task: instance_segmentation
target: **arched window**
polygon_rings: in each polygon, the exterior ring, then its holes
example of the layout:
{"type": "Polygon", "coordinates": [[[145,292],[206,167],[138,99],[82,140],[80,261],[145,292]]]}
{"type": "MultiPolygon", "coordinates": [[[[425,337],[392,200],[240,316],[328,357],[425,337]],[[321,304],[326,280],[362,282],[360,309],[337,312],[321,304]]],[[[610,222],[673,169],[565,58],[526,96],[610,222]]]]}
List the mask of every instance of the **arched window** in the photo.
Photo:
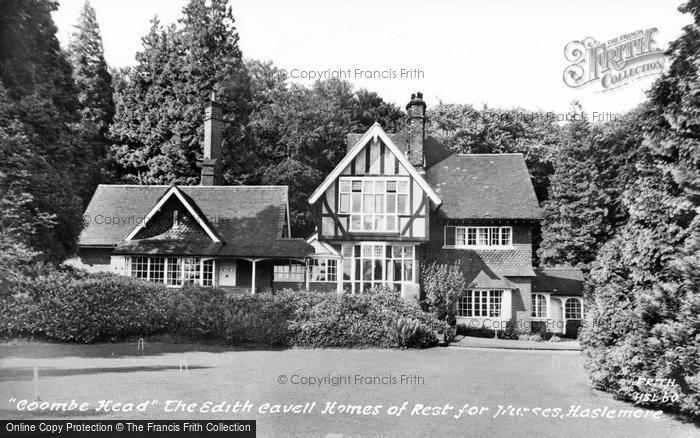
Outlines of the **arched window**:
{"type": "Polygon", "coordinates": [[[577,298],[570,298],[566,300],[565,307],[565,319],[582,319],[582,307],[581,300],[577,298]]]}
{"type": "Polygon", "coordinates": [[[531,316],[534,318],[547,318],[547,298],[544,294],[540,294],[532,294],[532,306],[531,316]]]}

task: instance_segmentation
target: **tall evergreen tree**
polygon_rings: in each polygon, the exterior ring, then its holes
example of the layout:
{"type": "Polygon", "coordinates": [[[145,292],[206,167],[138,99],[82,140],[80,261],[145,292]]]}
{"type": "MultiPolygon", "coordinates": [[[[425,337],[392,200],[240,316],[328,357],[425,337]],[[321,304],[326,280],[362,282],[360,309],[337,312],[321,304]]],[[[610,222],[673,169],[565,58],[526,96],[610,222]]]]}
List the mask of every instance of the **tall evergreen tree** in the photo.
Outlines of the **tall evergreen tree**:
{"type": "Polygon", "coordinates": [[[86,153],[85,145],[74,128],[79,119],[77,95],[72,78],[70,65],[60,49],[51,13],[56,7],[56,2],[44,0],[1,0],[0,5],[0,111],[0,194],[3,205],[0,209],[0,217],[3,247],[0,252],[11,251],[24,245],[47,260],[59,261],[73,251],[82,226],[80,201],[76,194],[82,182],[82,162],[86,153]]]}
{"type": "Polygon", "coordinates": [[[209,5],[203,0],[192,0],[185,6],[178,26],[164,27],[154,18],[149,34],[143,38],[143,51],[137,54],[137,66],[132,70],[122,94],[117,96],[117,108],[111,132],[114,141],[113,152],[125,175],[123,179],[146,184],[169,183],[195,184],[199,182],[197,162],[202,158],[203,108],[212,91],[217,91],[217,99],[224,107],[224,133],[223,156],[225,177],[228,182],[239,182],[246,179],[249,151],[244,142],[249,113],[250,91],[249,78],[238,47],[238,34],[235,28],[233,15],[225,0],[212,0],[209,5]]]}
{"type": "Polygon", "coordinates": [[[86,158],[87,173],[91,178],[83,188],[83,199],[88,199],[95,187],[101,180],[101,169],[107,165],[108,142],[107,138],[108,130],[114,116],[114,108],[112,78],[104,58],[104,50],[94,8],[86,1],[83,6],[76,29],[72,36],[68,49],[71,63],[73,68],[73,75],[78,91],[79,110],[81,118],[80,127],[83,137],[90,146],[91,155],[86,158]]]}
{"type": "Polygon", "coordinates": [[[700,335],[700,205],[698,197],[700,186],[700,101],[697,91],[700,86],[700,0],[690,0],[679,9],[691,15],[694,20],[669,47],[670,67],[649,91],[650,105],[646,116],[644,155],[637,161],[641,177],[627,188],[623,205],[628,209],[629,219],[616,237],[602,249],[592,273],[594,284],[594,304],[591,310],[591,322],[583,333],[582,344],[587,367],[595,385],[630,400],[638,393],[651,393],[657,397],[646,404],[672,409],[700,418],[700,357],[698,346],[700,335]],[[664,388],[638,383],[643,378],[674,379],[675,384],[664,388]]]}
{"type": "MultiPolygon", "coordinates": [[[[626,214],[621,206],[622,194],[627,184],[637,176],[633,164],[642,141],[640,114],[641,109],[635,109],[617,120],[605,123],[593,124],[582,118],[574,120],[565,127],[562,144],[554,159],[554,174],[551,178],[548,198],[543,207],[542,240],[538,253],[541,263],[548,265],[563,265],[587,267],[595,258],[599,248],[612,237],[616,230],[625,219],[626,214]]],[[[579,105],[571,109],[573,114],[584,114],[579,105]]]]}

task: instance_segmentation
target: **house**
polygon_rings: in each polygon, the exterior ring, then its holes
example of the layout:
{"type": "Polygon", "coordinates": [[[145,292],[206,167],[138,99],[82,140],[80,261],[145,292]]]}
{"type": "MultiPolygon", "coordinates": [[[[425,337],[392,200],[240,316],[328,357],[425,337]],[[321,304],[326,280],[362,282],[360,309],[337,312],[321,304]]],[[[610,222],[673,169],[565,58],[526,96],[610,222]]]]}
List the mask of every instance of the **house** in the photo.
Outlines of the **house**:
{"type": "Polygon", "coordinates": [[[93,271],[110,272],[134,277],[176,288],[191,284],[222,287],[234,293],[249,293],[287,287],[299,287],[296,283],[288,281],[291,277],[289,271],[292,260],[304,264],[313,257],[314,247],[305,240],[291,237],[289,215],[288,190],[287,186],[220,186],[220,163],[222,131],[222,109],[213,96],[205,111],[204,157],[201,163],[201,186],[99,185],[84,213],[86,224],[79,238],[78,257],[69,263],[93,271]]]}
{"type": "Polygon", "coordinates": [[[407,106],[408,124],[406,132],[389,135],[377,123],[363,134],[350,134],[347,139],[347,154],[310,197],[309,203],[317,225],[317,234],[311,239],[330,248],[339,256],[320,265],[321,271],[332,272],[331,278],[338,292],[359,293],[374,286],[385,285],[400,290],[407,299],[420,297],[420,264],[430,261],[459,262],[470,288],[457,302],[457,321],[473,328],[505,329],[507,322],[514,322],[518,328],[529,329],[533,321],[542,324],[550,332],[566,332],[567,321],[582,319],[582,275],[577,269],[535,269],[532,265],[532,230],[542,218],[541,211],[522,154],[454,154],[425,133],[426,106],[421,93],[413,94],[407,106]]]}
{"type": "Polygon", "coordinates": [[[456,154],[425,133],[426,105],[419,92],[407,103],[408,124],[407,131],[389,135],[376,123],[364,133],[347,135],[347,154],[307,200],[316,223],[316,233],[304,240],[291,237],[286,186],[220,186],[221,108],[212,98],[205,111],[204,155],[199,186],[100,185],[85,212],[88,222],[79,239],[79,257],[74,263],[95,270],[114,272],[177,287],[189,284],[223,287],[237,293],[251,293],[288,287],[354,294],[382,285],[399,290],[407,300],[421,297],[421,264],[432,261],[459,263],[470,288],[457,302],[457,321],[473,328],[505,329],[508,321],[523,329],[542,324],[550,332],[566,333],[569,322],[583,319],[582,272],[571,268],[533,268],[532,263],[532,230],[543,217],[522,154],[456,154]]]}

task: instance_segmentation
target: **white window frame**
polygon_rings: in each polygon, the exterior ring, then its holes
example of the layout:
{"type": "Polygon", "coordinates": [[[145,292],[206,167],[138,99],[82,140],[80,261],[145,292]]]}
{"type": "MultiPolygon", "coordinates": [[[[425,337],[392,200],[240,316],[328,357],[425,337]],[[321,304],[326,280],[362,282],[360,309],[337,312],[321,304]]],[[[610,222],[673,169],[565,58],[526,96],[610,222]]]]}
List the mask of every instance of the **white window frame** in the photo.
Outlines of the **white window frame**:
{"type": "Polygon", "coordinates": [[[399,232],[399,215],[410,215],[410,189],[411,179],[407,177],[393,176],[385,177],[339,177],[338,190],[339,194],[337,208],[338,214],[348,215],[348,226],[350,232],[376,233],[399,232]],[[366,211],[370,208],[365,208],[365,196],[371,196],[374,201],[376,195],[383,195],[382,213],[374,213],[374,202],[371,208],[372,212],[366,211]],[[353,194],[359,194],[360,202],[360,211],[353,211],[353,194]],[[395,196],[393,212],[387,212],[388,199],[391,194],[395,196]],[[383,216],[383,228],[376,228],[375,216],[383,216]],[[388,192],[389,182],[396,182],[396,192],[388,192]],[[360,182],[361,188],[359,192],[354,192],[352,188],[354,182],[360,182]],[[343,196],[347,196],[347,210],[341,209],[343,196]],[[400,197],[405,197],[404,209],[399,211],[400,197]],[[355,228],[353,218],[359,216],[360,228],[355,228]],[[389,216],[393,218],[394,225],[393,229],[387,226],[389,216]],[[383,183],[384,191],[377,191],[377,183],[383,183]],[[369,216],[371,220],[369,228],[365,228],[365,220],[369,216]],[[368,184],[372,187],[372,192],[365,191],[368,184]]]}
{"type": "Polygon", "coordinates": [[[273,267],[273,282],[301,283],[305,283],[305,265],[301,263],[291,261],[286,264],[275,264],[273,267]]]}
{"type": "MultiPolygon", "coordinates": [[[[163,255],[161,256],[135,256],[127,258],[128,274],[130,277],[156,283],[163,284],[167,287],[172,288],[180,288],[188,284],[194,284],[204,286],[204,262],[211,262],[211,270],[212,274],[211,285],[205,286],[214,286],[215,261],[212,259],[207,259],[199,257],[170,257],[163,255]],[[198,266],[198,275],[194,277],[194,281],[186,284],[185,273],[185,260],[194,260],[189,264],[198,266]],[[175,259],[179,267],[179,275],[171,285],[169,275],[169,268],[172,264],[171,259],[175,259]],[[133,266],[137,259],[146,259],[146,264],[145,277],[137,277],[138,272],[144,272],[143,269],[134,271],[133,266]],[[155,259],[162,259],[163,275],[161,279],[155,280],[153,275],[155,263],[155,259]]],[[[140,265],[143,266],[143,261],[140,265]]]]}
{"type": "Polygon", "coordinates": [[[343,244],[341,250],[342,260],[339,264],[338,281],[343,283],[340,288],[349,283],[351,293],[362,293],[365,283],[369,283],[372,287],[383,286],[392,287],[417,281],[417,245],[392,242],[359,242],[350,244],[343,244]],[[374,269],[371,280],[364,280],[364,260],[371,260],[374,267],[374,260],[380,260],[382,267],[382,279],[374,278],[374,269]],[[394,281],[394,261],[401,262],[402,277],[400,281],[394,281]],[[405,266],[411,263],[411,279],[404,279],[405,266]],[[396,247],[401,247],[401,257],[393,258],[396,247]],[[375,255],[375,247],[382,247],[382,255],[375,255]],[[344,278],[346,267],[350,271],[349,279],[344,278]],[[360,257],[355,256],[356,246],[360,247],[360,257]],[[371,248],[371,255],[364,255],[367,247],[371,248]],[[355,278],[359,267],[360,279],[355,278]],[[391,247],[391,254],[387,254],[387,247],[391,247]],[[406,247],[412,247],[410,251],[406,251],[406,247]],[[359,285],[359,289],[355,286],[359,285]]]}
{"type": "Polygon", "coordinates": [[[513,226],[461,226],[445,225],[443,231],[443,248],[450,249],[513,249],[513,226]],[[447,227],[453,227],[455,232],[455,244],[450,246],[447,242],[447,227]],[[463,243],[458,242],[458,234],[462,234],[465,237],[463,243]],[[492,243],[494,240],[493,232],[498,229],[498,236],[496,239],[496,244],[492,243]],[[507,229],[507,237],[505,245],[504,242],[504,233],[507,229]],[[474,244],[470,244],[470,236],[474,236],[474,244]],[[486,240],[486,244],[479,243],[482,237],[486,240]]]}
{"type": "Polygon", "coordinates": [[[547,320],[549,316],[549,298],[548,294],[541,293],[531,293],[531,307],[532,305],[531,313],[531,318],[534,320],[547,320]],[[544,301],[544,315],[538,315],[539,306],[537,306],[538,302],[538,297],[541,297],[544,301]]]}
{"type": "Polygon", "coordinates": [[[567,298],[564,303],[563,315],[565,320],[582,320],[583,318],[583,303],[582,299],[578,298],[567,298]],[[567,308],[569,301],[577,301],[578,303],[580,315],[579,317],[569,317],[568,314],[568,310],[567,308]]]}
{"type": "Polygon", "coordinates": [[[505,290],[501,289],[470,289],[458,298],[456,305],[456,311],[457,317],[477,319],[503,318],[505,290]],[[487,315],[481,315],[482,311],[482,299],[486,298],[486,311],[487,315]],[[496,305],[496,300],[498,303],[498,315],[492,315],[492,306],[496,305]],[[475,293],[479,295],[479,300],[478,313],[476,304],[477,300],[474,299],[475,293]],[[468,305],[464,307],[463,302],[466,298],[468,305]],[[499,299],[495,300],[497,293],[500,293],[499,299]],[[468,315],[469,311],[471,311],[471,315],[468,315]]]}
{"type": "Polygon", "coordinates": [[[338,260],[329,258],[318,258],[316,259],[311,259],[308,267],[309,271],[309,281],[314,283],[323,282],[323,283],[330,282],[334,283],[338,281],[338,260]],[[324,270],[320,270],[322,266],[324,270]]]}

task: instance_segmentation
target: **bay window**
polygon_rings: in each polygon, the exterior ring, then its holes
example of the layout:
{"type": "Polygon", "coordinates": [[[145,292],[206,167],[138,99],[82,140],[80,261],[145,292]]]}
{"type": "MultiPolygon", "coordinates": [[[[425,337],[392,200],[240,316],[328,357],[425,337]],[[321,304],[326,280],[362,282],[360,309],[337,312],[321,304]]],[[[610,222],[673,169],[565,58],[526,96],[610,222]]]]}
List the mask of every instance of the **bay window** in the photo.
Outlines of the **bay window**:
{"type": "Polygon", "coordinates": [[[309,277],[311,282],[333,282],[337,281],[337,260],[333,259],[314,259],[309,262],[309,277]]]}
{"type": "Polygon", "coordinates": [[[341,249],[343,274],[342,279],[352,291],[359,292],[373,288],[382,286],[398,288],[401,284],[414,281],[416,265],[415,245],[366,242],[359,244],[344,244],[341,249]]]}
{"type": "Polygon", "coordinates": [[[360,179],[346,178],[341,178],[339,182],[339,200],[338,213],[343,214],[350,214],[350,231],[398,231],[398,214],[409,214],[409,178],[380,178],[364,178],[360,179]]]}
{"type": "Polygon", "coordinates": [[[501,317],[502,311],[502,304],[503,290],[469,290],[457,300],[457,316],[464,317],[501,317]]]}

